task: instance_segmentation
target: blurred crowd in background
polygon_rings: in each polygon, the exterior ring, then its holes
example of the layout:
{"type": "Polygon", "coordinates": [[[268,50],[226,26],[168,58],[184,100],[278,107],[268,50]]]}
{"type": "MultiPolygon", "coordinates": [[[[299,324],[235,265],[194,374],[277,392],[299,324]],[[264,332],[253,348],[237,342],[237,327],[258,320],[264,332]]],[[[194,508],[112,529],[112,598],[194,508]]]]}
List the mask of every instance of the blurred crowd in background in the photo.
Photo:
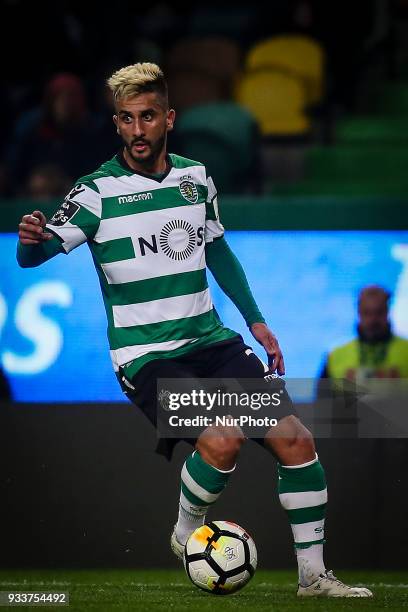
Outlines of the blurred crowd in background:
{"type": "Polygon", "coordinates": [[[203,5],[168,2],[102,4],[70,1],[39,4],[12,0],[2,1],[2,23],[9,36],[0,40],[3,63],[0,136],[0,198],[30,198],[41,201],[63,197],[75,179],[89,172],[114,155],[121,145],[112,123],[113,106],[105,81],[117,68],[140,61],[153,61],[163,67],[169,84],[171,104],[178,113],[175,132],[170,137],[169,150],[207,163],[221,191],[228,193],[380,193],[402,193],[407,188],[406,169],[408,153],[408,0],[359,0],[355,2],[304,0],[272,0],[266,5],[254,3],[207,3],[203,5]]]}

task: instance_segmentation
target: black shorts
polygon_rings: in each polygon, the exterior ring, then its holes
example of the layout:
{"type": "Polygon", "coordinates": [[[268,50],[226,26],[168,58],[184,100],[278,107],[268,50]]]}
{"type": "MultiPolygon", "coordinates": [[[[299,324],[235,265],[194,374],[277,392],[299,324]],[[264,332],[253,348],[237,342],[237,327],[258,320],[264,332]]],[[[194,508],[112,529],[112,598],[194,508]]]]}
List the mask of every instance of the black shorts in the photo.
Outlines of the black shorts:
{"type": "MultiPolygon", "coordinates": [[[[285,383],[280,377],[273,377],[267,367],[243,341],[241,335],[235,338],[220,342],[173,359],[158,359],[147,363],[141,369],[130,381],[124,378],[123,369],[119,370],[119,379],[122,389],[133,403],[143,412],[156,429],[158,425],[158,412],[157,383],[158,379],[241,379],[251,379],[252,384],[256,378],[261,388],[267,390],[270,394],[274,390],[279,392],[281,400],[278,406],[274,406],[272,411],[263,409],[255,415],[260,418],[267,413],[271,414],[277,421],[289,415],[296,415],[296,411],[285,387],[285,383]],[[124,380],[134,388],[124,384],[124,380]]],[[[195,446],[198,436],[189,437],[184,435],[177,437],[160,437],[156,451],[170,459],[175,446],[181,439],[195,446]]],[[[249,437],[262,444],[263,436],[253,437],[249,437]]]]}

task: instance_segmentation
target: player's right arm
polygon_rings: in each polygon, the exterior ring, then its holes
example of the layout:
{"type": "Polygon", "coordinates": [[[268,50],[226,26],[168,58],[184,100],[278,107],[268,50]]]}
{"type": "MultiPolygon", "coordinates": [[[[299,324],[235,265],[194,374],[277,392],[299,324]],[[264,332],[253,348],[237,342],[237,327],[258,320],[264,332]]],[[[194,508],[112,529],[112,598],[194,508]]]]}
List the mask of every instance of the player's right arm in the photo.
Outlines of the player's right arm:
{"type": "Polygon", "coordinates": [[[35,210],[30,214],[24,215],[21,220],[18,233],[19,239],[17,250],[17,261],[21,267],[34,267],[39,265],[63,251],[61,243],[52,233],[45,231],[46,219],[45,215],[39,210],[35,210]]]}
{"type": "Polygon", "coordinates": [[[82,177],[81,182],[77,182],[48,222],[42,212],[37,210],[29,215],[24,215],[19,226],[19,239],[17,251],[17,259],[20,267],[32,267],[37,266],[60,253],[66,254],[88,240],[92,240],[99,227],[101,216],[101,198],[98,188],[90,177],[82,177]]]}

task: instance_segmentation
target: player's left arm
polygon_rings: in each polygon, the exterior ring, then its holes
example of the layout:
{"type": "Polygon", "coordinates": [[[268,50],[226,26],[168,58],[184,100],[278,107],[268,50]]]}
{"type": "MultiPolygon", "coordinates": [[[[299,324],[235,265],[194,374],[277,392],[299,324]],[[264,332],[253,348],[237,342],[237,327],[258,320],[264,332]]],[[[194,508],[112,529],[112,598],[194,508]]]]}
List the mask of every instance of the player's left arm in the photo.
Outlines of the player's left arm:
{"type": "Polygon", "coordinates": [[[209,193],[206,208],[205,248],[207,265],[220,287],[236,306],[244,318],[253,336],[264,348],[268,355],[270,368],[282,376],[285,372],[284,359],[277,338],[268,327],[254,299],[242,266],[230,248],[224,236],[224,229],[219,219],[217,201],[217,194],[211,178],[208,178],[208,185],[209,193]]]}
{"type": "Polygon", "coordinates": [[[269,365],[271,369],[281,375],[285,373],[284,359],[277,338],[268,327],[256,303],[251,291],[243,268],[223,236],[206,243],[206,262],[216,281],[221,288],[237,307],[244,318],[253,336],[263,346],[269,357],[269,365]]]}

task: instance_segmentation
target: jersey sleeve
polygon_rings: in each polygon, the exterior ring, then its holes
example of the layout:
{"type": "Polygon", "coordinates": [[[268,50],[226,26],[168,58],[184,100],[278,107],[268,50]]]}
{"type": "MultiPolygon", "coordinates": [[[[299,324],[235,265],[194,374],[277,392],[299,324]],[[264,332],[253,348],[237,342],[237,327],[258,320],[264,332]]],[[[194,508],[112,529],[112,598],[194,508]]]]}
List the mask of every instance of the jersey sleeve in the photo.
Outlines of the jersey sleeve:
{"type": "Polygon", "coordinates": [[[93,238],[99,226],[101,218],[101,197],[97,188],[93,181],[89,180],[85,182],[78,182],[64,199],[64,201],[54,213],[46,225],[47,230],[54,234],[60,241],[65,252],[68,253],[75,248],[88,240],[93,238]]]}
{"type": "Polygon", "coordinates": [[[214,241],[214,239],[221,238],[224,234],[224,228],[220,221],[218,207],[217,192],[212,178],[208,176],[207,181],[208,192],[206,204],[206,215],[205,230],[204,234],[206,243],[210,243],[214,241]]]}

